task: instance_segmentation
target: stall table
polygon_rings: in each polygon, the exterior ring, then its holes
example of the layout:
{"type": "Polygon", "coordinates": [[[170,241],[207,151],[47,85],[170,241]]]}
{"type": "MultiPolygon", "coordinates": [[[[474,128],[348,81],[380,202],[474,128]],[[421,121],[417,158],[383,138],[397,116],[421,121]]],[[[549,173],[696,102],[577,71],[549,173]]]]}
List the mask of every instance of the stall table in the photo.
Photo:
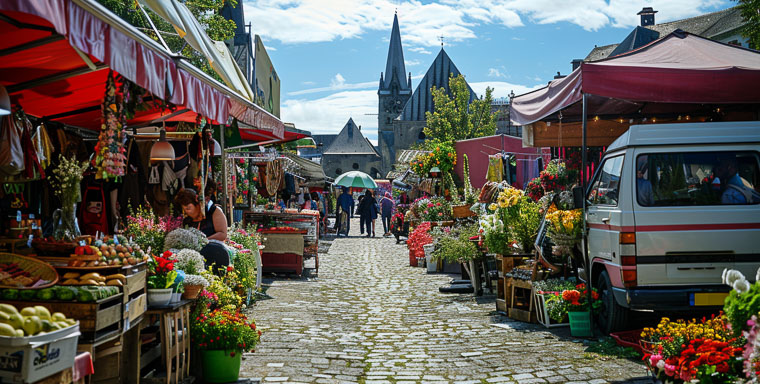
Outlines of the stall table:
{"type": "Polygon", "coordinates": [[[300,275],[303,271],[304,259],[314,259],[314,272],[318,273],[319,262],[318,258],[319,222],[319,212],[311,213],[302,212],[296,213],[273,211],[253,212],[244,212],[243,221],[245,225],[264,226],[261,232],[263,236],[262,243],[265,247],[262,251],[262,269],[272,271],[292,271],[300,275]],[[302,236],[300,247],[296,244],[282,246],[281,236],[302,236]],[[283,232],[276,229],[270,229],[284,226],[292,227],[300,231],[283,232]],[[271,240],[269,234],[273,235],[271,240]]]}
{"type": "Polygon", "coordinates": [[[161,345],[161,357],[166,369],[166,383],[170,384],[174,374],[175,382],[179,383],[190,375],[189,367],[190,363],[190,311],[193,300],[183,300],[177,303],[172,303],[166,306],[156,307],[149,307],[146,313],[148,315],[154,315],[160,317],[160,324],[159,328],[161,345]],[[172,373],[173,369],[177,371],[172,373]]]}

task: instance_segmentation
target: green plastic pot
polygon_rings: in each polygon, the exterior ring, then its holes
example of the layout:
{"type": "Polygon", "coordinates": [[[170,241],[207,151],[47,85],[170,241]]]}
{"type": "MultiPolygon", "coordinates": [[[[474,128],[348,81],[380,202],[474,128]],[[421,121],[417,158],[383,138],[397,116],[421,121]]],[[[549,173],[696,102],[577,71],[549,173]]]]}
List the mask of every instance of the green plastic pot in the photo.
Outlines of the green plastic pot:
{"type": "Polygon", "coordinates": [[[238,381],[242,355],[242,351],[216,350],[202,350],[202,360],[203,378],[206,383],[229,383],[238,381]]]}
{"type": "Polygon", "coordinates": [[[571,335],[575,337],[589,337],[593,336],[593,332],[591,326],[590,313],[587,311],[583,312],[568,312],[570,325],[571,335]]]}

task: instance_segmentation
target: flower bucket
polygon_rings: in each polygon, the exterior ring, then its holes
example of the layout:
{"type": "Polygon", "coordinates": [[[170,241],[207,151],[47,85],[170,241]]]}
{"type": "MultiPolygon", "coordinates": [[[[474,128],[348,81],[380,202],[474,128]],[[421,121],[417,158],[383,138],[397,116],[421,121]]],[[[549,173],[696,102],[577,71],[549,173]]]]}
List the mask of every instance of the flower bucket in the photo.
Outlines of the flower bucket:
{"type": "Polygon", "coordinates": [[[570,324],[571,335],[575,337],[589,337],[593,336],[593,332],[591,328],[590,313],[587,311],[583,312],[568,312],[570,324]]]}
{"type": "Polygon", "coordinates": [[[165,289],[148,289],[147,292],[148,298],[148,302],[149,306],[164,306],[168,305],[172,298],[172,288],[167,288],[165,289]]]}
{"type": "Polygon", "coordinates": [[[437,272],[437,263],[433,261],[433,252],[435,248],[435,244],[430,244],[423,246],[425,251],[425,263],[427,268],[427,273],[433,273],[437,272]]]}
{"type": "Polygon", "coordinates": [[[569,326],[569,323],[565,322],[558,323],[549,316],[548,309],[546,303],[546,296],[540,293],[534,292],[533,297],[534,301],[534,305],[536,309],[538,322],[548,328],[569,326]]]}
{"type": "Polygon", "coordinates": [[[203,378],[206,383],[226,383],[238,381],[241,362],[242,352],[238,351],[212,350],[202,350],[202,362],[203,378]]]}
{"type": "Polygon", "coordinates": [[[415,267],[417,266],[417,261],[415,251],[412,249],[410,249],[409,252],[409,260],[410,266],[415,267]]]}
{"type": "Polygon", "coordinates": [[[192,300],[197,299],[198,296],[203,286],[199,285],[185,285],[184,288],[184,292],[182,295],[182,299],[192,300]]]}

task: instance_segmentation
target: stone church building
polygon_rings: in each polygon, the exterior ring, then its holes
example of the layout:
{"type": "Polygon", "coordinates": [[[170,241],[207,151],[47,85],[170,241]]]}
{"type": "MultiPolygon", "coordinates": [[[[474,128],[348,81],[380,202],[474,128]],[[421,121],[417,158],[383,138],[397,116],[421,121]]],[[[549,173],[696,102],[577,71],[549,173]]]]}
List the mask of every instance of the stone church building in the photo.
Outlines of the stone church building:
{"type": "MultiPolygon", "coordinates": [[[[346,171],[359,170],[368,174],[374,178],[384,178],[391,169],[400,151],[424,140],[425,113],[434,111],[431,87],[444,88],[449,92],[448,77],[462,74],[442,47],[416,88],[412,88],[411,72],[406,72],[397,14],[395,14],[392,29],[385,71],[380,74],[378,93],[378,146],[373,146],[363,135],[351,118],[338,135],[313,135],[317,148],[322,148],[322,163],[325,174],[334,178],[346,171]]],[[[478,97],[468,84],[471,102],[478,97]]]]}
{"type": "MultiPolygon", "coordinates": [[[[406,71],[397,15],[395,14],[390,40],[385,72],[380,75],[378,94],[378,146],[382,161],[382,171],[383,175],[390,171],[398,152],[426,139],[422,130],[426,126],[425,113],[434,111],[431,87],[449,89],[448,78],[461,74],[442,46],[438,54],[417,87],[412,91],[411,71],[406,76],[406,71]]],[[[477,96],[468,83],[468,88],[470,92],[470,101],[474,100],[477,96]]]]}

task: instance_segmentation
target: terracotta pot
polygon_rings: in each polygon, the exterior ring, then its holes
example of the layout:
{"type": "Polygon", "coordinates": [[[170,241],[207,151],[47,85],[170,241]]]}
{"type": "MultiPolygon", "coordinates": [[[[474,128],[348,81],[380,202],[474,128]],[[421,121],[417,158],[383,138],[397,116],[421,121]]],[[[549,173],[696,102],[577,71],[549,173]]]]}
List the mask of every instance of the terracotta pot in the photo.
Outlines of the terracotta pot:
{"type": "Polygon", "coordinates": [[[183,292],[182,297],[183,299],[192,300],[197,299],[198,296],[203,287],[200,285],[185,285],[184,288],[184,294],[183,292]]]}

